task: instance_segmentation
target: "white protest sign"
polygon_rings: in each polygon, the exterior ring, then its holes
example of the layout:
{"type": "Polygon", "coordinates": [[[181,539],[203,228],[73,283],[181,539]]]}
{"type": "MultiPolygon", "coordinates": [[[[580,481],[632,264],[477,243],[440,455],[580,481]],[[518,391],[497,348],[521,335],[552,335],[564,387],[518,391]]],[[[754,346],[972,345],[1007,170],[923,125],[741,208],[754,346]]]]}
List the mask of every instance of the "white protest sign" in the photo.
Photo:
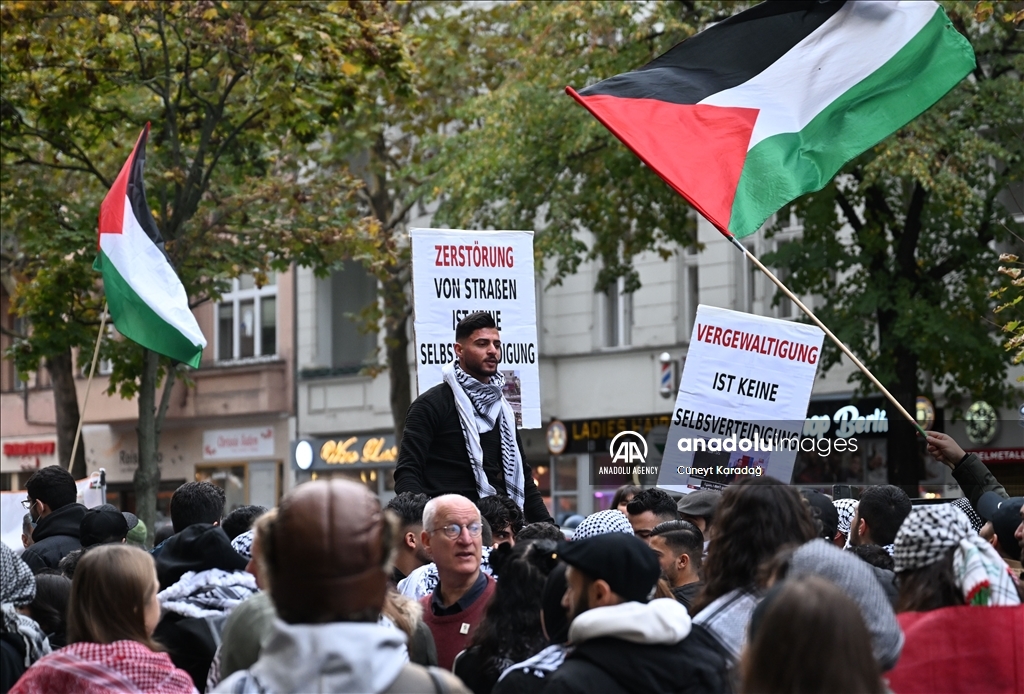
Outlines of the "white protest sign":
{"type": "Polygon", "coordinates": [[[657,486],[686,493],[697,488],[718,488],[744,476],[770,476],[789,484],[791,480],[824,335],[818,327],[701,305],[698,309],[667,439],[657,486]]]}
{"type": "Polygon", "coordinates": [[[499,369],[506,377],[505,397],[510,402],[520,428],[540,428],[541,421],[533,246],[533,231],[477,231],[438,229],[412,229],[411,234],[413,267],[414,319],[418,392],[422,393],[442,381],[441,368],[455,359],[454,344],[456,326],[463,317],[477,311],[487,311],[493,315],[501,335],[502,351],[499,369]]]}

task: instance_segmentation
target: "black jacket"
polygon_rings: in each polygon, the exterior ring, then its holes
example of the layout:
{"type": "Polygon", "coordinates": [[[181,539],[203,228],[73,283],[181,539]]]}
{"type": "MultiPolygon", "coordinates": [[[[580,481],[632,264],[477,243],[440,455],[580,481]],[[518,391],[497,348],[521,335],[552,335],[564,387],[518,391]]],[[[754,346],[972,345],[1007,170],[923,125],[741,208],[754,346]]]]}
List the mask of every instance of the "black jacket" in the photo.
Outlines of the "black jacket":
{"type": "Polygon", "coordinates": [[[216,568],[226,571],[243,571],[248,562],[231,547],[231,543],[223,529],[210,524],[201,523],[189,526],[169,539],[164,543],[160,552],[154,556],[161,591],[178,581],[184,573],[191,571],[197,572],[216,568]]]}
{"type": "Polygon", "coordinates": [[[673,645],[638,644],[610,637],[603,637],[583,642],[574,649],[560,668],[551,675],[543,694],[670,694],[711,694],[731,692],[726,656],[707,631],[698,625],[693,625],[690,635],[673,645]]]}
{"type": "MultiPolygon", "coordinates": [[[[446,383],[441,383],[419,396],[409,407],[395,473],[395,492],[425,493],[431,497],[453,493],[477,501],[479,496],[452,390],[446,383]]],[[[505,494],[506,486],[502,467],[500,430],[496,425],[492,430],[481,435],[480,440],[483,453],[483,467],[489,481],[499,494],[505,494]]],[[[525,488],[524,513],[526,522],[553,521],[534,482],[531,469],[526,461],[521,440],[517,432],[516,437],[523,463],[525,488]]]]}
{"type": "Polygon", "coordinates": [[[46,568],[57,569],[61,559],[71,552],[81,548],[80,538],[80,525],[87,509],[82,504],[72,503],[55,510],[40,520],[33,532],[33,544],[22,552],[21,558],[35,573],[46,568]]]}
{"type": "Polygon", "coordinates": [[[976,454],[970,454],[953,468],[952,475],[959,485],[972,506],[976,511],[978,501],[983,493],[992,491],[1004,498],[1008,497],[1007,492],[976,454]]]}

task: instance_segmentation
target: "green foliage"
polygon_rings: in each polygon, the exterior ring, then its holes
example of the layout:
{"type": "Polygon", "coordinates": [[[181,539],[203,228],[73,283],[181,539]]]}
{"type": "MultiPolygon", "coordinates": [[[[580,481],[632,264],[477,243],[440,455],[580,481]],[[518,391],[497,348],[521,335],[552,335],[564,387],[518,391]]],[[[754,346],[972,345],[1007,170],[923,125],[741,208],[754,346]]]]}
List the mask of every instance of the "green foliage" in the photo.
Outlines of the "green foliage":
{"type": "MultiPolygon", "coordinates": [[[[1017,255],[1005,253],[1000,255],[999,261],[1009,264],[998,268],[998,272],[1007,278],[1004,285],[993,291],[989,297],[999,301],[993,312],[999,315],[999,319],[1004,320],[1002,331],[1010,335],[1002,345],[1005,350],[1013,353],[1012,363],[1016,365],[1024,362],[1024,302],[1024,265],[1017,255]]],[[[1024,374],[1016,379],[1024,384],[1024,374]]]]}
{"type": "MultiPolygon", "coordinates": [[[[1024,170],[1024,38],[1010,22],[976,19],[968,3],[947,3],[947,13],[976,49],[979,67],[929,111],[845,167],[828,186],[797,201],[793,208],[803,223],[802,237],[763,257],[766,263],[785,269],[792,290],[825,298],[825,304],[816,312],[885,383],[897,383],[912,395],[919,391],[919,374],[931,374],[934,387],[943,387],[955,413],[965,397],[1005,404],[1012,394],[1004,382],[1008,360],[999,346],[991,317],[992,270],[1000,246],[1020,238],[1021,226],[1003,204],[1007,190],[1020,185],[1024,170]]],[[[822,365],[827,368],[839,362],[839,351],[827,343],[822,365]]],[[[1009,14],[1001,3],[993,3],[996,18],[1009,14]]],[[[853,375],[866,390],[871,388],[859,372],[853,375]]]]}
{"type": "MultiPolygon", "coordinates": [[[[97,208],[145,122],[153,122],[145,169],[148,199],[172,260],[193,304],[217,299],[233,277],[250,272],[259,278],[295,263],[325,269],[359,243],[374,245],[379,225],[361,215],[355,195],[363,183],[332,157],[330,138],[324,137],[361,104],[374,102],[383,93],[401,93],[410,76],[408,59],[397,25],[381,3],[307,2],[265,3],[195,0],[187,2],[7,2],[0,4],[4,43],[0,66],[5,270],[15,279],[14,310],[31,321],[32,333],[13,348],[20,370],[37,368],[39,359],[63,348],[90,344],[95,337],[99,300],[95,274],[88,270],[94,256],[97,208]]],[[[141,351],[133,345],[111,343],[103,356],[115,359],[111,388],[133,397],[142,368],[141,351]]]]}
{"type": "Polygon", "coordinates": [[[484,88],[454,111],[462,132],[438,140],[439,153],[428,169],[437,173],[429,193],[440,201],[437,219],[452,226],[538,230],[535,242],[539,263],[546,257],[554,259],[554,283],[577,270],[581,262],[595,258],[602,262],[596,289],[603,289],[620,276],[626,276],[628,292],[640,287],[640,278],[631,265],[634,255],[652,249],[666,257],[695,242],[695,219],[690,206],[562,90],[568,85],[579,88],[637,67],[706,26],[743,8],[732,2],[638,3],[617,1],[558,3],[512,2],[468,10],[466,22],[475,25],[478,48],[471,58],[484,88]]]}

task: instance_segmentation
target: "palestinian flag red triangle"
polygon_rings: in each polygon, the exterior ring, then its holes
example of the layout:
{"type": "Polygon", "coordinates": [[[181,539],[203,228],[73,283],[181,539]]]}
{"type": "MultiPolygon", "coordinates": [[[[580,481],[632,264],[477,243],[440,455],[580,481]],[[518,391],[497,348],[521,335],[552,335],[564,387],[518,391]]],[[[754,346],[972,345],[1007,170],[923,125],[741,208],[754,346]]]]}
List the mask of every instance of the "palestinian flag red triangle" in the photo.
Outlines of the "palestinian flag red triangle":
{"type": "Polygon", "coordinates": [[[682,196],[686,197],[706,218],[723,227],[728,222],[736,190],[747,154],[747,147],[758,113],[757,109],[669,103],[653,99],[627,99],[604,94],[584,97],[570,87],[566,91],[583,105],[606,127],[682,196]]]}

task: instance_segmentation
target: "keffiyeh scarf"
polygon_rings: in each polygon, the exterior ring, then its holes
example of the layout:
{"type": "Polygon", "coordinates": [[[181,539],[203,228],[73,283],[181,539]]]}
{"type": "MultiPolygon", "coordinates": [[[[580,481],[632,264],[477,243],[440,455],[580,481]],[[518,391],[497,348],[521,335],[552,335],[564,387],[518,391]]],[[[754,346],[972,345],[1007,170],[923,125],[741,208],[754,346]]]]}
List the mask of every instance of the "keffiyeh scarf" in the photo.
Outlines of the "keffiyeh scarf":
{"type": "MultiPolygon", "coordinates": [[[[397,588],[399,593],[414,600],[418,600],[434,591],[439,582],[439,577],[436,563],[431,563],[416,568],[404,579],[398,583],[397,588]]],[[[482,547],[480,569],[484,573],[493,576],[489,561],[489,556],[491,552],[491,547],[482,547]]]]}
{"type": "Polygon", "coordinates": [[[252,528],[236,536],[231,542],[231,546],[239,555],[248,560],[252,560],[252,547],[255,531],[252,528]]]}
{"type": "Polygon", "coordinates": [[[838,523],[837,530],[848,538],[850,534],[850,530],[852,521],[857,504],[856,500],[848,498],[843,499],[832,500],[838,515],[838,523]]]}
{"type": "Polygon", "coordinates": [[[27,668],[40,658],[51,652],[49,641],[37,623],[29,617],[18,612],[17,607],[29,604],[35,598],[36,586],[35,579],[29,567],[6,545],[0,542],[0,604],[0,612],[2,612],[2,631],[7,634],[16,635],[23,641],[25,654],[24,664],[27,668]]]}
{"type": "Polygon", "coordinates": [[[226,615],[244,600],[257,592],[254,575],[244,572],[228,572],[217,568],[201,572],[188,572],[175,584],[158,593],[158,598],[163,609],[187,617],[199,618],[226,615]]]}
{"type": "Polygon", "coordinates": [[[520,452],[516,442],[514,413],[501,391],[506,381],[499,371],[485,384],[465,373],[457,360],[442,368],[443,379],[452,389],[476,483],[478,495],[482,498],[495,495],[496,491],[489,481],[483,468],[483,454],[479,435],[492,430],[496,424],[500,425],[503,470],[507,495],[522,509],[525,499],[525,480],[520,452]]]}
{"type": "Polygon", "coordinates": [[[20,678],[14,689],[21,694],[49,694],[53,692],[74,692],[78,694],[196,694],[196,690],[188,673],[175,667],[167,653],[154,653],[143,645],[133,641],[123,640],[107,644],[81,642],[72,644],[41,659],[20,678]]]}
{"type": "Polygon", "coordinates": [[[616,509],[610,509],[591,514],[585,518],[575,530],[571,538],[572,542],[604,534],[615,533],[634,534],[632,527],[625,515],[616,509]]]}
{"type": "Polygon", "coordinates": [[[966,604],[980,606],[1013,606],[1021,603],[1007,566],[992,547],[974,530],[968,517],[961,509],[949,503],[914,507],[900,528],[895,539],[894,563],[896,573],[928,567],[941,559],[949,549],[954,549],[953,568],[956,582],[961,591],[966,604]]]}

